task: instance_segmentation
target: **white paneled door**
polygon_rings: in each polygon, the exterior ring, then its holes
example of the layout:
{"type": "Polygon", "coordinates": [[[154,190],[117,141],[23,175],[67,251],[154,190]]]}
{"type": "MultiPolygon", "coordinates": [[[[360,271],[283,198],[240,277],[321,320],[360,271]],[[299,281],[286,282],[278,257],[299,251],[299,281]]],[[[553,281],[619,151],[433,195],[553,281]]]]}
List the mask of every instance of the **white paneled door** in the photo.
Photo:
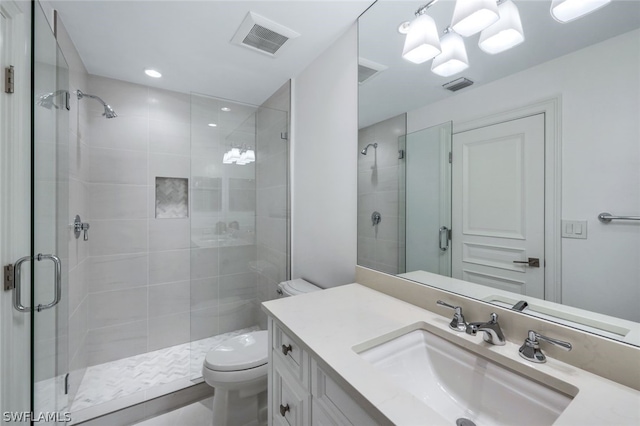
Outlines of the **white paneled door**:
{"type": "Polygon", "coordinates": [[[544,299],[544,114],[540,114],[459,133],[453,136],[452,193],[452,273],[453,277],[512,292],[544,299]]]}

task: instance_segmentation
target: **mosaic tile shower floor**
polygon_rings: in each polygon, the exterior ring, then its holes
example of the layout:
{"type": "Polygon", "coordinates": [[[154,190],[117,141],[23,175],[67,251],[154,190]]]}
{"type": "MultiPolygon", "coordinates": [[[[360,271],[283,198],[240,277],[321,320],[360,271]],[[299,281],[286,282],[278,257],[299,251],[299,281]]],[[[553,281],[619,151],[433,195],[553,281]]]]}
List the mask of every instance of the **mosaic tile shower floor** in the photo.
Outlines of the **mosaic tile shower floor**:
{"type": "Polygon", "coordinates": [[[256,326],[196,341],[89,367],[86,371],[70,410],[75,412],[110,401],[150,389],[155,386],[171,383],[176,380],[188,378],[192,380],[200,378],[202,365],[207,352],[226,339],[251,331],[259,330],[256,326]]]}

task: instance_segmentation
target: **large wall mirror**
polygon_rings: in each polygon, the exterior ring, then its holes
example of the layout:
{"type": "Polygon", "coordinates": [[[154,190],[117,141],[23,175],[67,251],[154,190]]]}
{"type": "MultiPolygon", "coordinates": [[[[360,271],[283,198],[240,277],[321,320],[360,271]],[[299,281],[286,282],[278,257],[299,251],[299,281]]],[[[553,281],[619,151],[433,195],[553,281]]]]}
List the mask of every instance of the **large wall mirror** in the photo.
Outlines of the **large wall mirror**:
{"type": "Polygon", "coordinates": [[[464,25],[451,27],[457,3],[453,0],[438,0],[425,9],[425,2],[379,0],[359,19],[359,57],[358,264],[565,324],[628,343],[640,346],[640,157],[640,1],[613,0],[598,9],[578,17],[570,16],[571,8],[552,10],[552,0],[513,0],[496,2],[499,20],[487,29],[469,36],[464,25]],[[417,63],[428,57],[435,37],[417,33],[434,26],[440,40],[438,50],[452,53],[454,61],[443,64],[445,56],[417,63]]]}

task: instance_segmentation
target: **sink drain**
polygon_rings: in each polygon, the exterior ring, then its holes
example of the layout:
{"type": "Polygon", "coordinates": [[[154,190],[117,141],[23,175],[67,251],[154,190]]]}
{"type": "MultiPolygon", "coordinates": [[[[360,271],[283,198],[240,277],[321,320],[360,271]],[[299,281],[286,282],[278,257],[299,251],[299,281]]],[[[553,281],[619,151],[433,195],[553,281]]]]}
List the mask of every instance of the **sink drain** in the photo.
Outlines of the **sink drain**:
{"type": "Polygon", "coordinates": [[[456,420],[456,426],[476,426],[474,422],[468,419],[464,418],[460,418],[456,420]]]}

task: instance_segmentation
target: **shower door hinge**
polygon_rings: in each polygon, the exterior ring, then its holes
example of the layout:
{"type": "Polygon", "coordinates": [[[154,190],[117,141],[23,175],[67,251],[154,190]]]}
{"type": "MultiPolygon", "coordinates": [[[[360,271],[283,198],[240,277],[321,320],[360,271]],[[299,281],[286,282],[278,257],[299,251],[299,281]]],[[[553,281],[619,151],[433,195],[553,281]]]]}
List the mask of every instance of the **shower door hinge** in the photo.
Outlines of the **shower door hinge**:
{"type": "Polygon", "coordinates": [[[14,264],[4,265],[4,289],[5,291],[9,291],[13,289],[14,287],[14,264]]]}
{"type": "Polygon", "coordinates": [[[15,79],[14,72],[14,67],[10,66],[5,68],[5,93],[11,94],[14,93],[14,83],[15,79]]]}
{"type": "Polygon", "coordinates": [[[452,162],[452,152],[449,152],[448,156],[448,160],[451,165],[452,162]]]}
{"type": "Polygon", "coordinates": [[[288,132],[281,132],[281,135],[280,136],[282,140],[288,140],[288,132]]]}

